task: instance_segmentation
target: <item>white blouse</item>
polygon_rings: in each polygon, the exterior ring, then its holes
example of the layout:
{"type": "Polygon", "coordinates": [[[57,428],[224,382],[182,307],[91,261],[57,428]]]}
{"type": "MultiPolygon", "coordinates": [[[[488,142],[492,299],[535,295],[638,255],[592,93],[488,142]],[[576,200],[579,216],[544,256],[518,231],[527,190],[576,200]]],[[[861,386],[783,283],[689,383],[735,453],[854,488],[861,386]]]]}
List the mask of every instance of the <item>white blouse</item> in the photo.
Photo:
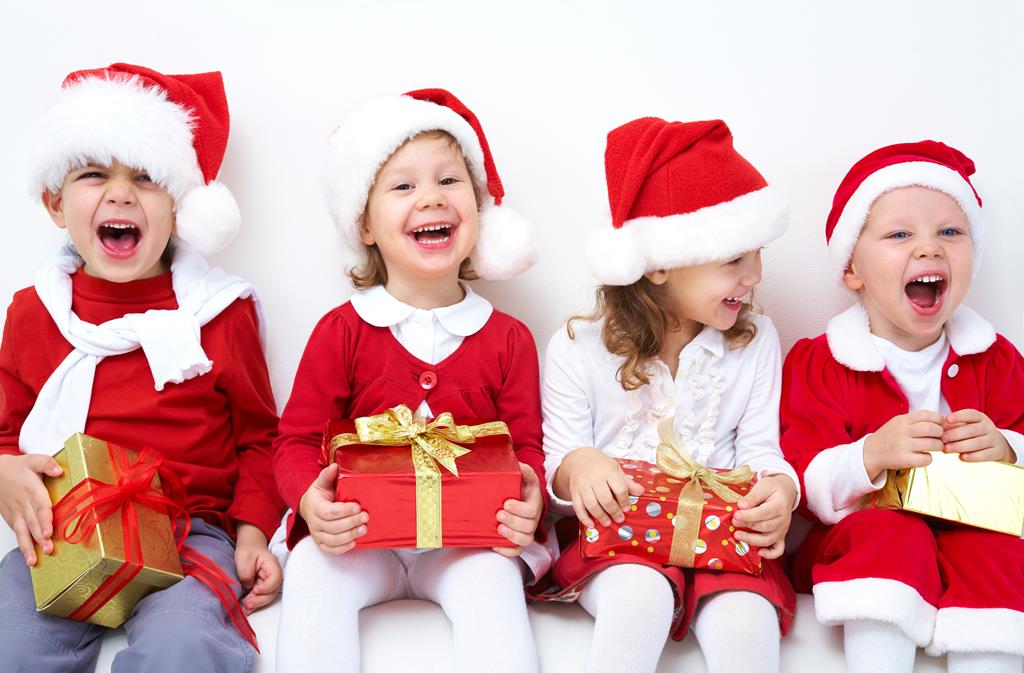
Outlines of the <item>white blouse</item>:
{"type": "Polygon", "coordinates": [[[551,489],[555,474],[566,454],[580,447],[595,446],[609,456],[655,462],[659,440],[657,427],[663,418],[671,416],[681,445],[696,460],[706,466],[729,469],[745,464],[757,473],[781,473],[790,476],[800,490],[795,470],[783,459],[779,443],[779,404],[781,389],[781,355],[778,335],[769,317],[753,316],[757,335],[744,347],[728,349],[723,332],[707,326],[680,352],[677,373],[674,380],[666,364],[656,358],[649,366],[650,384],[625,392],[618,380],[618,370],[624,359],[607,352],[601,338],[601,322],[573,321],[574,339],[569,338],[563,326],[551,339],[547,348],[542,390],[545,465],[552,502],[565,514],[571,513],[571,503],[556,497],[551,489]]]}

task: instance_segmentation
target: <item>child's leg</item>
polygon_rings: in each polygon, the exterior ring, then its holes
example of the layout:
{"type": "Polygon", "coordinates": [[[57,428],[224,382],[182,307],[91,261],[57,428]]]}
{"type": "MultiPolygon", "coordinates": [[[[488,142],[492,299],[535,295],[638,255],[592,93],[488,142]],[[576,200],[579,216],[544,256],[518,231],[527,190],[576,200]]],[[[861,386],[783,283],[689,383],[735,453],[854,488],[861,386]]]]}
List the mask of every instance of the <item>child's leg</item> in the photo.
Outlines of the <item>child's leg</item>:
{"type": "Polygon", "coordinates": [[[776,673],[780,670],[780,635],[778,614],[775,607],[761,595],[747,591],[726,591],[711,596],[703,601],[694,616],[693,629],[703,652],[709,673],[725,673],[733,671],[776,673]]]}
{"type": "Polygon", "coordinates": [[[925,651],[937,656],[944,653],[998,653],[1015,656],[1018,660],[1024,653],[1024,540],[1005,534],[963,527],[937,531],[938,557],[946,588],[939,602],[933,639],[925,651]]]}
{"type": "Polygon", "coordinates": [[[289,557],[284,578],[281,618],[277,638],[276,673],[358,673],[360,667],[359,612],[365,607],[407,595],[406,570],[391,550],[355,549],[341,555],[324,554],[308,536],[298,543],[289,557]]]}
{"type": "Polygon", "coordinates": [[[672,624],[674,605],[674,597],[669,581],[656,570],[639,564],[621,564],[609,567],[596,575],[584,586],[578,602],[595,618],[595,627],[585,673],[620,673],[627,670],[636,673],[654,673],[672,624]]]}
{"type": "Polygon", "coordinates": [[[104,628],[88,623],[71,621],[37,612],[29,570],[19,550],[14,548],[0,562],[0,670],[11,673],[90,673],[94,670],[104,628]]]}
{"type": "Polygon", "coordinates": [[[889,623],[872,620],[854,620],[844,623],[844,651],[849,673],[909,673],[913,670],[917,649],[917,645],[907,637],[901,628],[889,623]]]}
{"type": "MultiPolygon", "coordinates": [[[[218,598],[198,580],[187,577],[178,583],[148,596],[139,603],[125,626],[129,646],[115,656],[111,669],[112,673],[131,673],[142,671],[150,673],[190,671],[196,673],[247,673],[255,666],[256,652],[243,638],[231,622],[218,598]]],[[[234,544],[226,531],[195,518],[186,543],[209,558],[230,577],[237,579],[234,562],[234,544]]]]}
{"type": "Polygon", "coordinates": [[[538,657],[525,603],[521,565],[519,559],[509,559],[489,550],[461,549],[441,549],[415,555],[409,559],[409,578],[412,595],[439,603],[452,623],[456,673],[528,673],[538,671],[538,657]]]}
{"type": "Polygon", "coordinates": [[[947,656],[947,669],[949,673],[1020,673],[1024,668],[1024,658],[1018,655],[998,653],[971,653],[949,652],[947,656]]]}

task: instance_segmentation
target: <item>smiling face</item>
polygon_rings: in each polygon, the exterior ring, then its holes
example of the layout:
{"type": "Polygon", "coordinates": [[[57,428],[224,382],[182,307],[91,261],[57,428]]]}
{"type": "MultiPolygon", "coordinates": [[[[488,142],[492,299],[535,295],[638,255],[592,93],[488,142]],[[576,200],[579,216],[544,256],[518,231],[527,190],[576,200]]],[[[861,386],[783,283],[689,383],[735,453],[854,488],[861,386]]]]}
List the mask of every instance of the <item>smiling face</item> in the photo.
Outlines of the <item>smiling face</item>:
{"type": "Polygon", "coordinates": [[[646,274],[651,282],[665,287],[665,308],[680,321],[688,321],[714,327],[722,331],[727,331],[735,325],[744,303],[744,299],[761,280],[761,256],[759,248],[729,260],[654,272],[646,274]]]}
{"type": "Polygon", "coordinates": [[[377,246],[386,266],[389,285],[399,283],[408,286],[418,283],[450,280],[456,284],[460,266],[469,255],[478,240],[478,203],[469,171],[459,147],[449,136],[429,133],[415,137],[397,150],[381,168],[368,197],[361,237],[363,244],[377,246]]]}
{"type": "Polygon", "coordinates": [[[168,270],[162,258],[174,229],[173,199],[164,189],[151,181],[146,173],[116,162],[111,166],[88,165],[67,174],[58,194],[43,192],[42,199],[51,217],[58,227],[66,229],[76,250],[84,260],[83,271],[92,276],[115,282],[126,282],[156,276],[168,270]]]}
{"type": "Polygon", "coordinates": [[[843,280],[848,287],[858,292],[867,310],[872,333],[890,341],[903,349],[915,351],[934,343],[939,337],[945,323],[967,294],[972,276],[973,251],[968,220],[956,201],[945,193],[925,187],[905,187],[888,192],[874,201],[843,280]]]}

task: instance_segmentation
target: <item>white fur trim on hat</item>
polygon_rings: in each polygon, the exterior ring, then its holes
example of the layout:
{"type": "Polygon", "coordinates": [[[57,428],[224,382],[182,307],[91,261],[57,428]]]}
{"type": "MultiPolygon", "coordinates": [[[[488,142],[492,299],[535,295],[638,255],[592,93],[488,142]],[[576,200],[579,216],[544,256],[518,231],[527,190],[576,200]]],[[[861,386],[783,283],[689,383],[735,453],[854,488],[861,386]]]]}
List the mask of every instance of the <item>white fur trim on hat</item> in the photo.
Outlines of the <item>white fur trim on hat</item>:
{"type": "Polygon", "coordinates": [[[486,178],[482,149],[476,134],[468,122],[448,107],[404,96],[396,96],[375,100],[357,109],[333,133],[329,142],[324,185],[331,215],[346,245],[361,259],[365,260],[365,251],[360,240],[360,219],[378,171],[397,149],[408,140],[425,131],[442,130],[453,136],[460,146],[478,190],[486,192],[486,178]]]}
{"type": "Polygon", "coordinates": [[[846,204],[829,240],[828,248],[835,272],[841,280],[850,260],[873,203],[885,193],[902,187],[921,186],[944,192],[955,200],[966,215],[970,227],[973,250],[973,269],[975,274],[979,268],[983,249],[985,225],[981,208],[971,187],[959,173],[945,166],[929,161],[899,163],[887,166],[869,175],[858,187],[846,204]]]}
{"type": "Polygon", "coordinates": [[[647,271],[684,267],[722,260],[759,248],[784,233],[788,224],[788,206],[772,187],[765,187],[726,202],[703,208],[694,212],[663,217],[651,216],[628,220],[618,229],[606,226],[591,235],[586,246],[589,270],[600,283],[610,285],[628,285],[638,280],[647,271]]]}
{"type": "Polygon", "coordinates": [[[534,228],[531,222],[507,206],[496,206],[492,203],[481,208],[479,219],[479,234],[477,242],[470,256],[473,270],[479,277],[491,280],[503,280],[512,278],[530,268],[536,260],[536,250],[534,244],[534,228]]]}
{"type": "Polygon", "coordinates": [[[840,625],[850,620],[869,619],[895,625],[902,630],[907,637],[920,647],[928,645],[932,639],[937,610],[912,587],[896,580],[879,578],[857,578],[852,580],[823,582],[814,585],[813,591],[816,615],[819,622],[826,625],[840,625]]]}
{"type": "MultiPolygon", "coordinates": [[[[366,261],[365,247],[360,240],[360,220],[379,170],[401,145],[422,132],[440,130],[449,133],[459,145],[479,194],[488,192],[483,152],[477,134],[467,121],[448,107],[406,96],[379,99],[357,109],[331,136],[325,170],[325,189],[331,214],[347,248],[354,256],[356,266],[366,261]]],[[[480,234],[471,256],[474,270],[482,279],[509,279],[533,265],[535,254],[530,223],[506,206],[495,206],[488,194],[480,214],[480,234]]]]}
{"type": "Polygon", "coordinates": [[[204,255],[211,255],[225,248],[236,236],[240,228],[241,216],[238,206],[233,196],[226,186],[219,182],[211,182],[206,185],[194,188],[176,203],[176,230],[179,237],[188,242],[199,252],[204,255]]]}
{"type": "Polygon", "coordinates": [[[116,159],[123,164],[147,172],[153,181],[168,191],[176,202],[192,189],[204,183],[193,145],[192,118],[190,112],[170,101],[162,88],[146,85],[137,75],[111,78],[89,77],[66,86],[62,91],[60,99],[41,120],[32,179],[32,193],[38,196],[44,189],[54,192],[59,191],[67,174],[91,161],[108,166],[116,159]]]}
{"type": "Polygon", "coordinates": [[[948,652],[972,653],[976,652],[999,653],[1024,656],[1024,613],[1012,609],[998,608],[977,609],[973,608],[951,607],[938,610],[932,642],[928,644],[925,651],[931,656],[940,656],[948,652]]]}

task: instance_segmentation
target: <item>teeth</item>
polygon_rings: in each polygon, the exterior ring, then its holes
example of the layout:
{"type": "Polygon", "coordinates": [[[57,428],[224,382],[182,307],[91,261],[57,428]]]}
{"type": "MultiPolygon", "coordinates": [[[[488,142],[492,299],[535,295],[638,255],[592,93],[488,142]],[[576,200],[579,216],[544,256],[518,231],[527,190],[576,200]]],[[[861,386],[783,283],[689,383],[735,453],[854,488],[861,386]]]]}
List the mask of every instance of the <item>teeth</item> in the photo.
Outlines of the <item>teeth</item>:
{"type": "Polygon", "coordinates": [[[122,230],[129,229],[135,229],[136,227],[130,224],[114,223],[106,223],[101,226],[122,230]]]}
{"type": "Polygon", "coordinates": [[[911,282],[933,283],[942,281],[942,277],[937,275],[932,275],[928,276],[924,276],[916,279],[911,282]]]}
{"type": "Polygon", "coordinates": [[[446,231],[451,229],[451,225],[431,225],[414,229],[413,231],[417,233],[421,232],[440,231],[446,231]]]}

